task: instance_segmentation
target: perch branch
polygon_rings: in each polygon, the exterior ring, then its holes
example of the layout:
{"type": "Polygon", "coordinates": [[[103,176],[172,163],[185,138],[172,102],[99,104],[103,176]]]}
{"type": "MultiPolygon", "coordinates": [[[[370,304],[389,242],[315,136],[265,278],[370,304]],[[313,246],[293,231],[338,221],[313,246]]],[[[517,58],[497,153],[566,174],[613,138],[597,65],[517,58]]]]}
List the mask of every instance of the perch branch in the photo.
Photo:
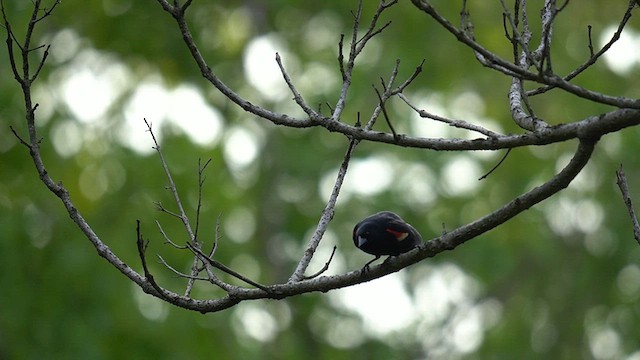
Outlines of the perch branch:
{"type": "Polygon", "coordinates": [[[473,222],[441,235],[424,243],[417,248],[407,253],[399,255],[371,268],[364,274],[359,269],[344,274],[332,276],[322,276],[308,280],[273,285],[268,288],[272,291],[268,292],[258,289],[242,289],[235,293],[233,298],[227,297],[221,299],[208,301],[197,307],[197,311],[206,312],[218,311],[233,305],[228,302],[264,298],[279,299],[309,292],[318,291],[325,292],[334,289],[341,288],[378,278],[401,269],[429,257],[432,257],[444,251],[453,249],[465,242],[482,234],[496,227],[512,218],[534,205],[541,202],[558,192],[567,187],[587,163],[592,153],[596,140],[586,138],[581,141],[573,157],[565,167],[559,173],[543,184],[519,196],[495,211],[473,222]]]}
{"type": "MultiPolygon", "coordinates": [[[[20,62],[14,61],[16,78],[24,94],[28,137],[23,138],[42,182],[63,204],[70,217],[96,249],[99,254],[147,293],[180,307],[201,312],[211,312],[224,310],[242,301],[257,299],[279,299],[305,293],[337,289],[378,278],[445,251],[450,250],[498,226],[567,187],[589,160],[598,137],[637,124],[640,120],[640,111],[627,106],[579,121],[555,126],[543,134],[529,134],[501,136],[473,140],[412,138],[376,132],[371,129],[382,110],[379,103],[365,127],[347,125],[338,121],[339,115],[333,119],[295,119],[268,111],[241,98],[215,77],[206,64],[194,44],[183,16],[191,0],[180,7],[177,0],[171,5],[165,0],[157,0],[177,21],[186,43],[204,75],[229,98],[247,110],[272,122],[295,127],[305,127],[319,125],[349,136],[350,142],[334,187],[334,191],[325,208],[315,233],[289,282],[266,287],[223,270],[228,268],[204,254],[194,241],[187,242],[189,250],[194,252],[194,257],[254,286],[255,288],[228,287],[227,295],[217,299],[199,300],[163,289],[153,279],[146,264],[146,245],[137,224],[137,247],[143,264],[144,276],[133,270],[111,251],[92,230],[73,203],[66,188],[51,178],[44,165],[40,151],[40,141],[35,124],[35,112],[37,105],[32,104],[29,62],[32,34],[40,9],[40,0],[34,0],[34,11],[24,41],[19,46],[20,54],[13,53],[14,36],[4,15],[11,58],[21,56],[20,62]],[[417,248],[374,267],[364,274],[359,270],[333,276],[318,276],[304,281],[304,273],[319,241],[333,215],[336,199],[354,147],[363,139],[405,146],[440,149],[496,149],[530,145],[541,145],[576,138],[580,141],[572,159],[559,173],[543,184],[519,196],[488,215],[424,243],[417,248]]],[[[533,74],[499,58],[486,58],[511,75],[521,75],[523,79],[553,83],[568,91],[576,93],[583,91],[548,75],[533,74]]],[[[468,46],[486,56],[485,50],[465,35],[461,35],[468,46]]],[[[393,73],[382,97],[388,99],[395,77],[393,73]]],[[[382,2],[379,6],[381,12],[395,2],[382,2]]],[[[370,34],[379,34],[379,28],[372,26],[370,34]]],[[[362,46],[364,37],[352,46],[362,46]]],[[[413,0],[414,4],[428,4],[424,1],[413,0]]],[[[619,104],[626,104],[628,99],[620,98],[619,104]]],[[[581,93],[584,97],[596,96],[591,93],[581,93]]],[[[194,281],[200,277],[189,275],[194,281]]],[[[601,98],[606,103],[611,98],[601,98]]]]}

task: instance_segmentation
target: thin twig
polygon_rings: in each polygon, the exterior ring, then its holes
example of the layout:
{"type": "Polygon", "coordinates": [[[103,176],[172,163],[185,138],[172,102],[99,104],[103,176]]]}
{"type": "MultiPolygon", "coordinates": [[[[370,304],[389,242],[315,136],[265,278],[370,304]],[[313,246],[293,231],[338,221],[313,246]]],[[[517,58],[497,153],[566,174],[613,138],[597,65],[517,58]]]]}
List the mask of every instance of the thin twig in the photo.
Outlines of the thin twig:
{"type": "Polygon", "coordinates": [[[184,246],[180,246],[173,242],[164,231],[160,223],[156,219],[156,224],[160,232],[164,238],[165,239],[165,243],[168,243],[177,249],[185,249],[188,247],[184,246]]]}
{"type": "MultiPolygon", "coordinates": [[[[188,279],[192,281],[207,281],[213,284],[230,293],[237,289],[238,287],[226,283],[222,281],[217,277],[213,274],[208,271],[207,270],[208,276],[207,278],[203,277],[186,274],[181,272],[177,270],[173,267],[161,256],[157,255],[161,263],[171,271],[180,277],[188,279]]],[[[198,270],[204,270],[204,268],[208,268],[208,266],[203,266],[203,268],[198,270]]]]}
{"type": "Polygon", "coordinates": [[[557,11],[558,13],[564,10],[568,5],[570,1],[571,0],[565,0],[565,1],[561,6],[557,8],[557,11]]]}
{"type": "Polygon", "coordinates": [[[303,280],[309,280],[314,278],[317,277],[323,273],[328,270],[330,264],[334,256],[337,249],[337,246],[334,245],[332,252],[329,259],[327,261],[321,269],[317,272],[309,276],[305,276],[304,275],[303,280]]]}
{"type": "MultiPolygon", "coordinates": [[[[372,113],[367,123],[364,127],[365,130],[371,130],[382,112],[386,111],[384,104],[393,94],[390,89],[391,89],[395,81],[399,71],[400,60],[396,60],[396,63],[386,84],[385,85],[384,80],[381,79],[382,86],[385,91],[380,97],[380,101],[372,113]]],[[[395,130],[391,130],[395,134],[392,134],[394,140],[398,140],[399,136],[395,132],[395,130]]]]}
{"type": "Polygon", "coordinates": [[[640,245],[640,224],[634,210],[631,198],[629,192],[627,184],[626,177],[623,167],[620,164],[620,168],[616,172],[617,179],[617,183],[619,187],[625,204],[629,213],[632,222],[634,238],[640,245]]]}
{"type": "Polygon", "coordinates": [[[445,123],[451,126],[476,132],[480,133],[489,137],[490,138],[498,138],[504,136],[500,134],[492,131],[480,126],[469,123],[463,120],[459,120],[446,118],[441,116],[430,113],[424,110],[420,109],[413,105],[405,95],[401,93],[397,95],[422,118],[428,118],[437,121],[445,123]]]}
{"type": "MultiPolygon", "coordinates": [[[[532,34],[529,25],[525,5],[526,7],[526,0],[522,6],[522,20],[523,28],[522,32],[518,31],[518,25],[519,19],[514,17],[510,12],[504,0],[500,0],[503,10],[504,17],[510,25],[512,34],[509,38],[508,34],[507,37],[513,45],[514,49],[515,59],[524,70],[528,70],[529,66],[523,66],[523,64],[531,65],[539,69],[539,65],[529,48],[529,44],[532,34]],[[519,45],[522,53],[518,61],[517,50],[519,45]]],[[[505,26],[505,33],[506,31],[506,24],[505,26]]]]}
{"type": "Polygon", "coordinates": [[[505,153],[498,163],[485,174],[478,179],[479,181],[484,179],[486,178],[492,173],[502,164],[509,154],[512,149],[510,147],[505,153]]]}
{"type": "MultiPolygon", "coordinates": [[[[22,46],[21,48],[20,43],[16,38],[6,14],[5,10],[4,1],[2,0],[1,4],[1,8],[3,17],[3,21],[7,34],[6,44],[7,44],[8,55],[14,77],[20,85],[25,86],[24,79],[19,73],[17,65],[16,57],[14,51],[14,44],[20,47],[22,52],[22,46]]],[[[25,56],[23,52],[23,58],[25,56]]]]}
{"type": "Polygon", "coordinates": [[[161,203],[157,203],[161,210],[171,214],[181,219],[185,229],[187,231],[190,240],[196,240],[188,218],[184,210],[177,188],[173,179],[167,163],[164,158],[162,151],[153,131],[151,123],[146,120],[146,117],[144,121],[155,145],[154,147],[160,159],[169,184],[168,187],[172,194],[179,211],[177,214],[169,212],[163,207],[161,203]]]}
{"type": "Polygon", "coordinates": [[[202,192],[204,183],[206,178],[203,174],[209,164],[211,163],[212,159],[210,158],[206,161],[204,165],[201,165],[201,160],[199,157],[198,162],[198,200],[196,210],[196,223],[194,233],[194,238],[198,240],[198,234],[200,222],[200,214],[202,203],[202,192]]]}
{"type": "Polygon", "coordinates": [[[338,58],[339,67],[343,82],[347,80],[347,75],[345,71],[344,62],[344,54],[343,50],[344,44],[344,33],[340,35],[340,39],[338,43],[338,58]]]}
{"type": "MultiPolygon", "coordinates": [[[[34,21],[34,25],[38,22],[51,15],[51,14],[54,10],[61,2],[60,0],[56,0],[52,6],[49,9],[45,8],[44,9],[43,14],[41,17],[31,21],[34,21]]],[[[40,3],[40,1],[36,1],[39,3],[40,3]]]]}
{"type": "Polygon", "coordinates": [[[14,135],[22,145],[26,146],[27,148],[31,149],[31,145],[22,138],[17,132],[14,128],[14,127],[10,125],[10,129],[14,135]]]}
{"type": "Polygon", "coordinates": [[[160,287],[156,282],[153,276],[148,268],[145,254],[148,245],[148,241],[144,241],[142,235],[140,228],[140,220],[136,220],[136,232],[137,236],[136,245],[137,243],[138,254],[142,264],[145,278],[148,283],[157,291],[160,296],[164,296],[165,290],[160,287]]]}
{"type": "MultiPolygon", "coordinates": [[[[393,0],[386,3],[385,0],[381,0],[370,22],[370,24],[367,30],[360,40],[355,43],[362,45],[358,47],[358,53],[363,49],[366,42],[373,37],[379,34],[387,28],[391,24],[391,20],[379,28],[376,29],[377,24],[380,17],[383,12],[387,9],[396,4],[399,0],[393,0]]],[[[361,5],[359,5],[359,11],[361,14],[361,5]]]]}
{"type": "Polygon", "coordinates": [[[240,280],[256,287],[266,292],[270,292],[270,289],[266,286],[260,284],[240,274],[232,269],[217,261],[211,258],[204,253],[199,249],[195,247],[191,243],[187,243],[187,247],[197,255],[201,260],[222,271],[240,280]]]}
{"type": "Polygon", "coordinates": [[[592,35],[592,25],[589,24],[587,27],[588,31],[588,47],[590,55],[590,59],[594,57],[594,51],[592,35]]]}
{"type": "Polygon", "coordinates": [[[308,115],[313,118],[319,117],[319,114],[307,105],[288,74],[285,69],[280,56],[276,51],[276,61],[280,69],[282,75],[287,85],[294,96],[294,100],[303,111],[308,115]]]}
{"type": "Polygon", "coordinates": [[[344,109],[349,88],[350,88],[352,75],[356,59],[372,38],[379,34],[391,24],[387,23],[380,28],[376,29],[379,18],[384,11],[397,3],[397,0],[386,2],[383,0],[380,1],[376,10],[364,35],[358,40],[360,22],[362,19],[362,14],[363,0],[359,0],[357,10],[352,12],[353,18],[353,24],[348,56],[345,67],[344,61],[343,46],[344,35],[341,36],[339,43],[339,52],[338,59],[343,82],[338,100],[334,108],[331,118],[334,121],[340,118],[344,109]]]}
{"type": "Polygon", "coordinates": [[[207,278],[195,276],[195,277],[191,275],[183,273],[177,270],[168,263],[162,256],[158,255],[157,256],[158,258],[161,263],[167,268],[173,272],[178,276],[184,278],[203,281],[209,281],[209,279],[207,278]]]}
{"type": "Polygon", "coordinates": [[[419,65],[416,68],[410,77],[401,84],[396,88],[391,91],[390,90],[390,95],[394,95],[402,93],[420,74],[423,70],[423,66],[426,60],[427,59],[423,59],[419,65]]]}
{"type": "Polygon", "coordinates": [[[186,0],[184,4],[181,8],[181,9],[183,13],[186,12],[187,8],[191,5],[192,1],[193,0],[186,0]]]}
{"type": "Polygon", "coordinates": [[[162,203],[158,201],[156,201],[155,200],[154,205],[156,205],[157,210],[165,213],[178,219],[182,219],[181,215],[171,211],[164,207],[162,203]]]}
{"type": "Polygon", "coordinates": [[[209,253],[209,257],[213,257],[217,249],[219,242],[222,237],[220,229],[220,219],[222,214],[220,213],[216,219],[215,232],[215,237],[213,245],[211,250],[209,253]]]}
{"type": "Polygon", "coordinates": [[[398,136],[390,120],[386,110],[385,104],[385,100],[383,100],[382,96],[378,90],[375,86],[373,87],[376,93],[379,100],[379,105],[382,110],[383,116],[391,131],[394,137],[395,138],[399,137],[398,136]]]}
{"type": "Polygon", "coordinates": [[[46,45],[45,50],[36,70],[34,74],[31,78],[30,81],[33,83],[38,77],[48,57],[49,53],[50,45],[46,45]]]}
{"type": "Polygon", "coordinates": [[[460,21],[461,25],[460,26],[464,34],[470,38],[475,40],[474,26],[471,20],[470,13],[467,6],[467,0],[463,0],[462,7],[460,13],[460,21]]]}
{"type": "MultiPolygon", "coordinates": [[[[190,241],[199,249],[202,246],[192,229],[188,216],[187,216],[181,201],[177,188],[173,179],[167,163],[164,158],[160,145],[157,140],[153,131],[151,123],[144,119],[144,121],[155,145],[154,148],[158,154],[163,168],[169,184],[168,188],[171,192],[179,212],[177,213],[172,212],[163,207],[161,203],[157,202],[156,204],[159,208],[162,211],[180,219],[188,235],[190,241]]],[[[192,266],[192,277],[195,277],[199,272],[199,259],[195,255],[192,266]]],[[[189,296],[193,288],[194,280],[190,278],[187,283],[184,295],[189,296]]],[[[200,177],[198,181],[203,181],[200,177]]]]}

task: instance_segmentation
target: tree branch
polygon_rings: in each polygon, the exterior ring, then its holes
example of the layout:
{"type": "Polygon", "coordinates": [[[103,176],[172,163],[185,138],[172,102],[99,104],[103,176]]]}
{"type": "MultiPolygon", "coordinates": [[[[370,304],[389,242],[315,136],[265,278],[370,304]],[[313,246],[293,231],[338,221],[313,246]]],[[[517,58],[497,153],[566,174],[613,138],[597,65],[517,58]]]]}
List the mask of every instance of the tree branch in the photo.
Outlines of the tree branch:
{"type": "Polygon", "coordinates": [[[640,109],[640,100],[623,97],[616,97],[592,91],[570,83],[557,75],[540,73],[536,74],[508,61],[488,50],[467,35],[465,31],[459,29],[454,26],[433,7],[428,0],[412,0],[412,4],[430,16],[457,39],[475,52],[483,65],[509,76],[517,77],[523,80],[527,80],[539,83],[544,85],[555,86],[579,97],[599,103],[615,106],[621,108],[629,108],[640,109]]]}
{"type": "MultiPolygon", "coordinates": [[[[600,58],[603,55],[610,49],[613,44],[619,40],[623,30],[631,17],[634,8],[636,4],[636,0],[630,0],[628,7],[619,24],[617,29],[610,39],[598,52],[594,53],[591,35],[591,24],[588,28],[588,47],[590,51],[590,57],[582,64],[572,71],[567,75],[563,77],[563,80],[568,82],[596,63],[600,58]]],[[[526,95],[531,96],[541,94],[556,87],[552,85],[546,85],[536,89],[528,91],[526,95]]]]}
{"type": "Polygon", "coordinates": [[[223,271],[228,274],[242,281],[266,292],[270,292],[269,288],[254,281],[244,276],[223,264],[211,258],[205,254],[198,248],[197,248],[190,243],[187,243],[187,248],[196,254],[202,261],[207,263],[216,268],[223,271]]]}
{"type": "Polygon", "coordinates": [[[463,120],[458,120],[446,118],[441,116],[430,113],[428,111],[419,109],[411,103],[407,97],[403,94],[397,95],[422,118],[428,118],[437,121],[445,123],[453,127],[464,129],[477,132],[485,135],[490,138],[499,138],[504,136],[497,133],[477,125],[472,124],[467,122],[463,120]]]}
{"type": "MultiPolygon", "coordinates": [[[[181,219],[189,238],[184,247],[170,240],[158,223],[159,229],[165,240],[176,248],[192,251],[194,259],[190,275],[178,272],[160,257],[160,261],[174,273],[189,280],[184,296],[163,288],[155,280],[148,267],[146,253],[148,243],[143,240],[139,221],[136,227],[136,243],[144,275],[139,274],[118,258],[94,232],[75,206],[67,189],[52,179],[46,169],[40,151],[40,142],[35,123],[36,104],[32,104],[31,85],[38,77],[48,54],[47,47],[34,73],[29,66],[29,55],[35,53],[31,43],[35,25],[52,12],[58,2],[41,14],[41,0],[33,0],[34,7],[23,42],[18,42],[5,13],[4,2],[0,0],[12,71],[24,94],[28,137],[22,137],[12,128],[13,133],[28,150],[43,184],[60,199],[72,220],[93,245],[99,254],[147,293],[179,307],[204,313],[224,310],[242,301],[257,299],[279,299],[316,291],[324,292],[376,279],[458,246],[495,228],[567,187],[588,162],[599,138],[603,135],[640,123],[640,100],[609,96],[578,87],[552,73],[549,51],[551,45],[552,23],[558,10],[553,0],[546,0],[541,42],[535,52],[529,52],[528,24],[520,35],[517,30],[519,18],[526,19],[526,11],[504,19],[510,22],[515,49],[520,46],[520,54],[512,64],[482,47],[473,37],[473,28],[465,4],[462,14],[463,29],[455,28],[425,0],[412,0],[415,6],[425,12],[472,50],[484,65],[512,77],[512,112],[522,128],[534,132],[514,135],[502,135],[464,121],[441,118],[412,107],[402,92],[421,72],[422,64],[404,83],[394,88],[399,66],[397,62],[387,82],[382,82],[383,92],[377,92],[379,102],[374,108],[365,126],[361,126],[359,119],[355,126],[340,121],[346,103],[356,59],[369,41],[389,26],[389,22],[378,26],[382,13],[398,1],[380,1],[367,29],[361,37],[358,31],[362,13],[362,0],[355,14],[348,58],[344,64],[343,41],[341,37],[339,58],[343,84],[331,117],[324,117],[307,106],[277,57],[282,73],[296,101],[307,113],[308,118],[298,119],[263,108],[242,98],[219,79],[208,66],[196,46],[185,19],[185,13],[191,2],[158,0],[159,4],[176,20],[184,41],[204,77],[231,101],[247,111],[273,123],[296,128],[319,126],[347,136],[349,140],[332,192],[322,212],[315,231],[295,269],[286,283],[263,285],[236,272],[213,258],[219,239],[219,220],[216,226],[215,241],[208,256],[202,249],[198,234],[204,170],[209,163],[199,167],[198,177],[199,197],[196,213],[196,231],[192,230],[174,183],[150,124],[145,120],[162,163],[178,212],[172,212],[159,205],[163,211],[181,219]],[[329,268],[334,252],[321,270],[310,276],[304,275],[335,212],[336,203],[355,147],[364,140],[386,143],[400,146],[441,150],[494,150],[533,145],[543,145],[575,139],[580,141],[573,158],[560,172],[541,185],[513,199],[500,208],[474,221],[428,241],[409,252],[390,259],[364,273],[359,270],[332,276],[320,276],[329,268]],[[566,91],[591,100],[620,107],[607,113],[553,126],[531,122],[532,111],[527,104],[527,94],[523,90],[523,80],[562,88],[566,91]],[[397,95],[422,116],[480,133],[486,137],[472,140],[423,138],[379,132],[372,129],[381,114],[389,121],[384,105],[391,97],[397,95]],[[226,295],[217,299],[199,300],[189,297],[195,280],[207,280],[226,291],[226,295]],[[213,267],[255,287],[247,288],[225,283],[214,274],[213,267]],[[529,72],[531,66],[537,67],[538,73],[529,72]],[[206,270],[207,278],[198,275],[206,270]]],[[[635,220],[634,230],[640,228],[635,220]]]]}
{"type": "Polygon", "coordinates": [[[322,212],[319,222],[314,233],[309,241],[301,259],[289,279],[287,283],[295,283],[300,281],[304,278],[304,274],[328,226],[334,215],[336,202],[344,181],[352,154],[358,143],[358,140],[350,140],[348,147],[338,173],[332,192],[326,205],[322,212]]]}
{"type": "Polygon", "coordinates": [[[320,115],[317,113],[307,105],[298,90],[297,90],[290,77],[287,73],[282,62],[280,55],[276,52],[276,61],[279,67],[285,81],[294,96],[294,100],[301,108],[304,112],[308,114],[312,118],[316,118],[320,115]]]}
{"type": "Polygon", "coordinates": [[[620,168],[616,172],[617,179],[617,183],[619,187],[625,204],[629,213],[632,222],[634,238],[640,245],[640,224],[634,210],[631,198],[629,192],[627,184],[626,177],[623,167],[620,164],[620,168]]]}

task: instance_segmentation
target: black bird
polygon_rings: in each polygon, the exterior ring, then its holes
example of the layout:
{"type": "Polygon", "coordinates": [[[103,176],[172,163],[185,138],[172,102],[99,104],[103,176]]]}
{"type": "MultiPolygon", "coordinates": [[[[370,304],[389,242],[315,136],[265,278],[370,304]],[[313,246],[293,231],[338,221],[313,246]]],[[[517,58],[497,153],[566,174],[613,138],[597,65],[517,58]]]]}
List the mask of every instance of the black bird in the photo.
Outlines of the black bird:
{"type": "Polygon", "coordinates": [[[382,211],[365,218],[355,225],[353,232],[353,241],[356,247],[365,252],[376,257],[366,264],[362,269],[368,269],[369,265],[378,259],[383,255],[395,256],[410,251],[422,242],[421,236],[416,229],[406,222],[395,213],[388,211],[382,211]]]}

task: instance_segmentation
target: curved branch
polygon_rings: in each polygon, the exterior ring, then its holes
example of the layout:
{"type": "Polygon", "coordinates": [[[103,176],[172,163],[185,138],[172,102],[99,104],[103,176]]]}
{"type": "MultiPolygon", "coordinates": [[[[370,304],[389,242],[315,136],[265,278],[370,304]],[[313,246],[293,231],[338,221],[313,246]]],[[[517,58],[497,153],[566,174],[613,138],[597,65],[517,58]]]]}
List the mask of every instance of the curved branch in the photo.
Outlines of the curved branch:
{"type": "MultiPolygon", "coordinates": [[[[380,142],[406,147],[423,148],[438,150],[494,150],[533,145],[544,145],[576,138],[583,127],[610,128],[600,135],[640,123],[639,111],[630,109],[640,109],[640,100],[620,97],[614,97],[594,92],[569,83],[557,75],[535,74],[499,57],[483,47],[440,15],[426,0],[412,0],[414,5],[431,16],[459,40],[484,57],[493,68],[511,76],[559,87],[578,96],[601,103],[613,105],[622,108],[609,113],[588,118],[581,121],[541,129],[534,134],[515,135],[468,140],[456,139],[440,139],[412,137],[401,134],[397,136],[349,125],[338,120],[345,103],[339,102],[332,117],[324,117],[317,113],[305,119],[300,119],[273,112],[256,105],[242,98],[223,83],[212,71],[207,64],[194,41],[184,17],[184,9],[174,7],[165,0],[157,0],[167,12],[173,16],[179,26],[183,39],[204,77],[233,102],[245,110],[275,124],[298,128],[321,126],[332,132],[339,132],[353,139],[380,142]],[[593,124],[593,119],[606,118],[611,124],[593,124]]],[[[372,21],[367,32],[363,38],[358,41],[355,27],[347,67],[343,69],[344,85],[341,91],[340,99],[344,99],[351,80],[350,75],[355,57],[375,31],[376,22],[372,21]]],[[[375,16],[376,21],[380,13],[393,4],[381,2],[375,16]]],[[[360,12],[357,12],[355,20],[360,21],[360,12]]]]}
{"type": "MultiPolygon", "coordinates": [[[[339,132],[352,138],[393,144],[405,147],[425,148],[439,150],[494,150],[531,145],[543,145],[575,138],[585,123],[592,124],[594,116],[579,122],[556,126],[537,134],[514,135],[495,138],[467,140],[455,139],[434,139],[392,135],[363,129],[337,121],[335,117],[328,118],[319,116],[306,119],[296,119],[284,114],[278,114],[253,104],[242,98],[225,85],[209,68],[194,42],[182,12],[168,9],[174,9],[163,0],[158,0],[169,13],[176,19],[186,44],[204,76],[229,99],[247,111],[279,125],[298,128],[321,126],[332,132],[339,132]]],[[[430,15],[459,40],[481,54],[493,64],[504,69],[507,74],[521,78],[559,87],[576,95],[595,101],[616,106],[630,108],[640,108],[640,100],[607,96],[574,85],[555,75],[540,75],[532,73],[495,55],[470,38],[462,31],[456,28],[439,14],[426,1],[411,0],[417,7],[430,15]]],[[[610,127],[614,131],[640,123],[637,110],[630,114],[628,109],[620,109],[596,117],[606,117],[612,123],[601,127],[610,127]]]]}
{"type": "Polygon", "coordinates": [[[372,280],[400,270],[427,258],[432,257],[447,250],[451,250],[467,241],[476,237],[500,225],[533,206],[543,201],[567,187],[589,161],[597,140],[592,138],[583,138],[580,143],[573,157],[566,167],[548,181],[524,194],[517,197],[499,209],[475,221],[426,242],[410,252],[391,258],[383,263],[373,267],[366,274],[359,270],[355,270],[345,274],[330,276],[325,276],[297,282],[268,286],[268,292],[260,289],[242,289],[221,299],[199,301],[180,297],[174,300],[177,305],[201,312],[216,312],[227,308],[240,301],[262,299],[280,299],[310,292],[324,292],[345,287],[372,280]]]}
{"type": "Polygon", "coordinates": [[[158,0],[163,9],[171,14],[177,23],[181,33],[191,55],[196,62],[201,72],[202,76],[206,79],[230,100],[246,111],[273,122],[275,124],[298,128],[303,127],[308,127],[314,125],[314,120],[310,118],[306,119],[300,119],[291,117],[287,115],[274,112],[254,104],[244,99],[225,84],[210,68],[196,45],[185,18],[185,13],[186,7],[180,8],[172,6],[165,0],[158,0]]]}
{"type": "MultiPolygon", "coordinates": [[[[69,192],[61,183],[56,183],[47,172],[40,151],[40,139],[36,136],[35,113],[37,106],[32,104],[30,79],[35,79],[28,70],[31,37],[36,21],[30,21],[25,39],[21,47],[22,75],[18,80],[21,85],[25,101],[28,138],[24,140],[14,132],[22,144],[27,147],[41,180],[47,188],[59,198],[73,221],[96,249],[98,253],[145,292],[182,308],[202,312],[213,312],[226,309],[244,300],[259,299],[278,299],[316,291],[324,292],[353,285],[381,277],[458,246],[502,224],[567,187],[588,162],[600,136],[640,123],[640,109],[620,109],[572,123],[559,125],[531,134],[503,136],[472,140],[452,139],[429,139],[387,134],[370,130],[379,115],[382,105],[396,90],[391,90],[397,71],[397,65],[374,113],[365,127],[351,126],[330,118],[311,118],[304,120],[294,119],[256,106],[241,98],[227,87],[211,72],[194,44],[184,19],[184,12],[192,1],[187,1],[182,7],[170,5],[166,0],[158,0],[177,20],[186,42],[205,77],[230,99],[248,111],[276,123],[293,127],[323,126],[329,130],[339,132],[350,137],[350,145],[344,160],[332,195],[321,218],[316,231],[308,246],[309,255],[304,255],[289,282],[267,286],[252,283],[256,288],[229,287],[223,299],[198,300],[161,288],[153,279],[146,265],[145,254],[145,244],[139,231],[137,239],[138,250],[143,263],[144,277],[126,264],[97,236],[72,202],[69,192]],[[358,269],[345,274],[305,279],[304,272],[322,235],[333,215],[336,199],[354,146],[361,140],[370,140],[398,145],[441,150],[493,150],[520,146],[549,144],[575,138],[579,139],[579,145],[573,157],[566,167],[545,183],[519,196],[495,211],[477,220],[422,244],[417,248],[374,267],[364,274],[358,269]]],[[[534,74],[506,62],[503,69],[512,75],[522,75],[523,80],[534,74]]],[[[14,36],[3,13],[9,39],[7,43],[10,50],[14,36]]],[[[465,36],[461,35],[475,51],[485,50],[465,36]]],[[[38,20],[37,14],[40,9],[40,1],[34,1],[34,19],[38,20]]],[[[382,2],[381,12],[396,1],[382,2]]],[[[384,26],[377,31],[373,25],[367,34],[378,34],[384,26]]],[[[502,66],[501,59],[493,57],[498,67],[502,66]]],[[[203,252],[194,250],[197,254],[211,260],[203,252]]],[[[425,1],[413,0],[414,4],[426,4],[425,1]]],[[[12,67],[17,62],[10,53],[12,67]]],[[[356,43],[362,47],[365,37],[356,43]]],[[[543,77],[545,82],[555,77],[543,77]]],[[[536,82],[541,78],[530,78],[536,82]]]]}
{"type": "Polygon", "coordinates": [[[202,312],[216,312],[227,308],[242,300],[269,299],[280,299],[310,292],[324,292],[357,284],[375,279],[400,270],[427,258],[432,257],[444,251],[453,249],[467,241],[476,237],[496,227],[535,205],[543,201],[567,187],[570,183],[580,172],[588,162],[598,139],[584,138],[580,143],[573,157],[566,167],[545,183],[516,198],[497,210],[473,222],[424,243],[417,248],[374,267],[364,274],[358,269],[345,274],[332,276],[323,276],[313,279],[269,286],[268,292],[260,289],[242,289],[221,299],[199,301],[181,297],[173,299],[172,303],[185,308],[202,312]]]}
{"type": "Polygon", "coordinates": [[[528,133],[516,135],[501,135],[487,138],[467,139],[449,139],[413,137],[399,134],[395,137],[388,133],[374,131],[342,123],[335,123],[325,126],[329,131],[342,133],[355,139],[386,143],[406,147],[453,151],[458,150],[495,150],[534,145],[545,145],[582,137],[586,134],[597,137],[629,127],[640,124],[640,110],[634,109],[618,109],[605,113],[591,116],[579,121],[552,126],[535,133],[528,133]]]}
{"type": "Polygon", "coordinates": [[[568,186],[572,180],[576,177],[588,162],[598,139],[594,138],[586,138],[580,140],[579,146],[568,164],[556,175],[545,183],[514,199],[499,209],[467,225],[463,226],[426,243],[426,246],[421,246],[420,250],[415,253],[419,255],[428,255],[420,258],[430,257],[444,250],[451,250],[463,243],[489,230],[494,228],[533,206],[552,196],[568,186]]]}
{"type": "MultiPolygon", "coordinates": [[[[579,145],[573,157],[566,167],[547,182],[514,199],[499,209],[469,224],[460,227],[439,237],[426,242],[410,252],[388,260],[381,264],[373,267],[364,275],[359,269],[342,275],[323,277],[290,285],[281,285],[273,286],[271,290],[283,296],[290,296],[301,293],[315,291],[327,291],[352,285],[377,278],[402,269],[407,266],[436,255],[444,251],[453,249],[467,241],[480,235],[500,225],[524,211],[557,193],[568,186],[589,161],[597,141],[596,139],[585,139],[580,141],[579,145]]],[[[260,298],[259,294],[255,291],[251,291],[247,296],[260,298]]]]}

